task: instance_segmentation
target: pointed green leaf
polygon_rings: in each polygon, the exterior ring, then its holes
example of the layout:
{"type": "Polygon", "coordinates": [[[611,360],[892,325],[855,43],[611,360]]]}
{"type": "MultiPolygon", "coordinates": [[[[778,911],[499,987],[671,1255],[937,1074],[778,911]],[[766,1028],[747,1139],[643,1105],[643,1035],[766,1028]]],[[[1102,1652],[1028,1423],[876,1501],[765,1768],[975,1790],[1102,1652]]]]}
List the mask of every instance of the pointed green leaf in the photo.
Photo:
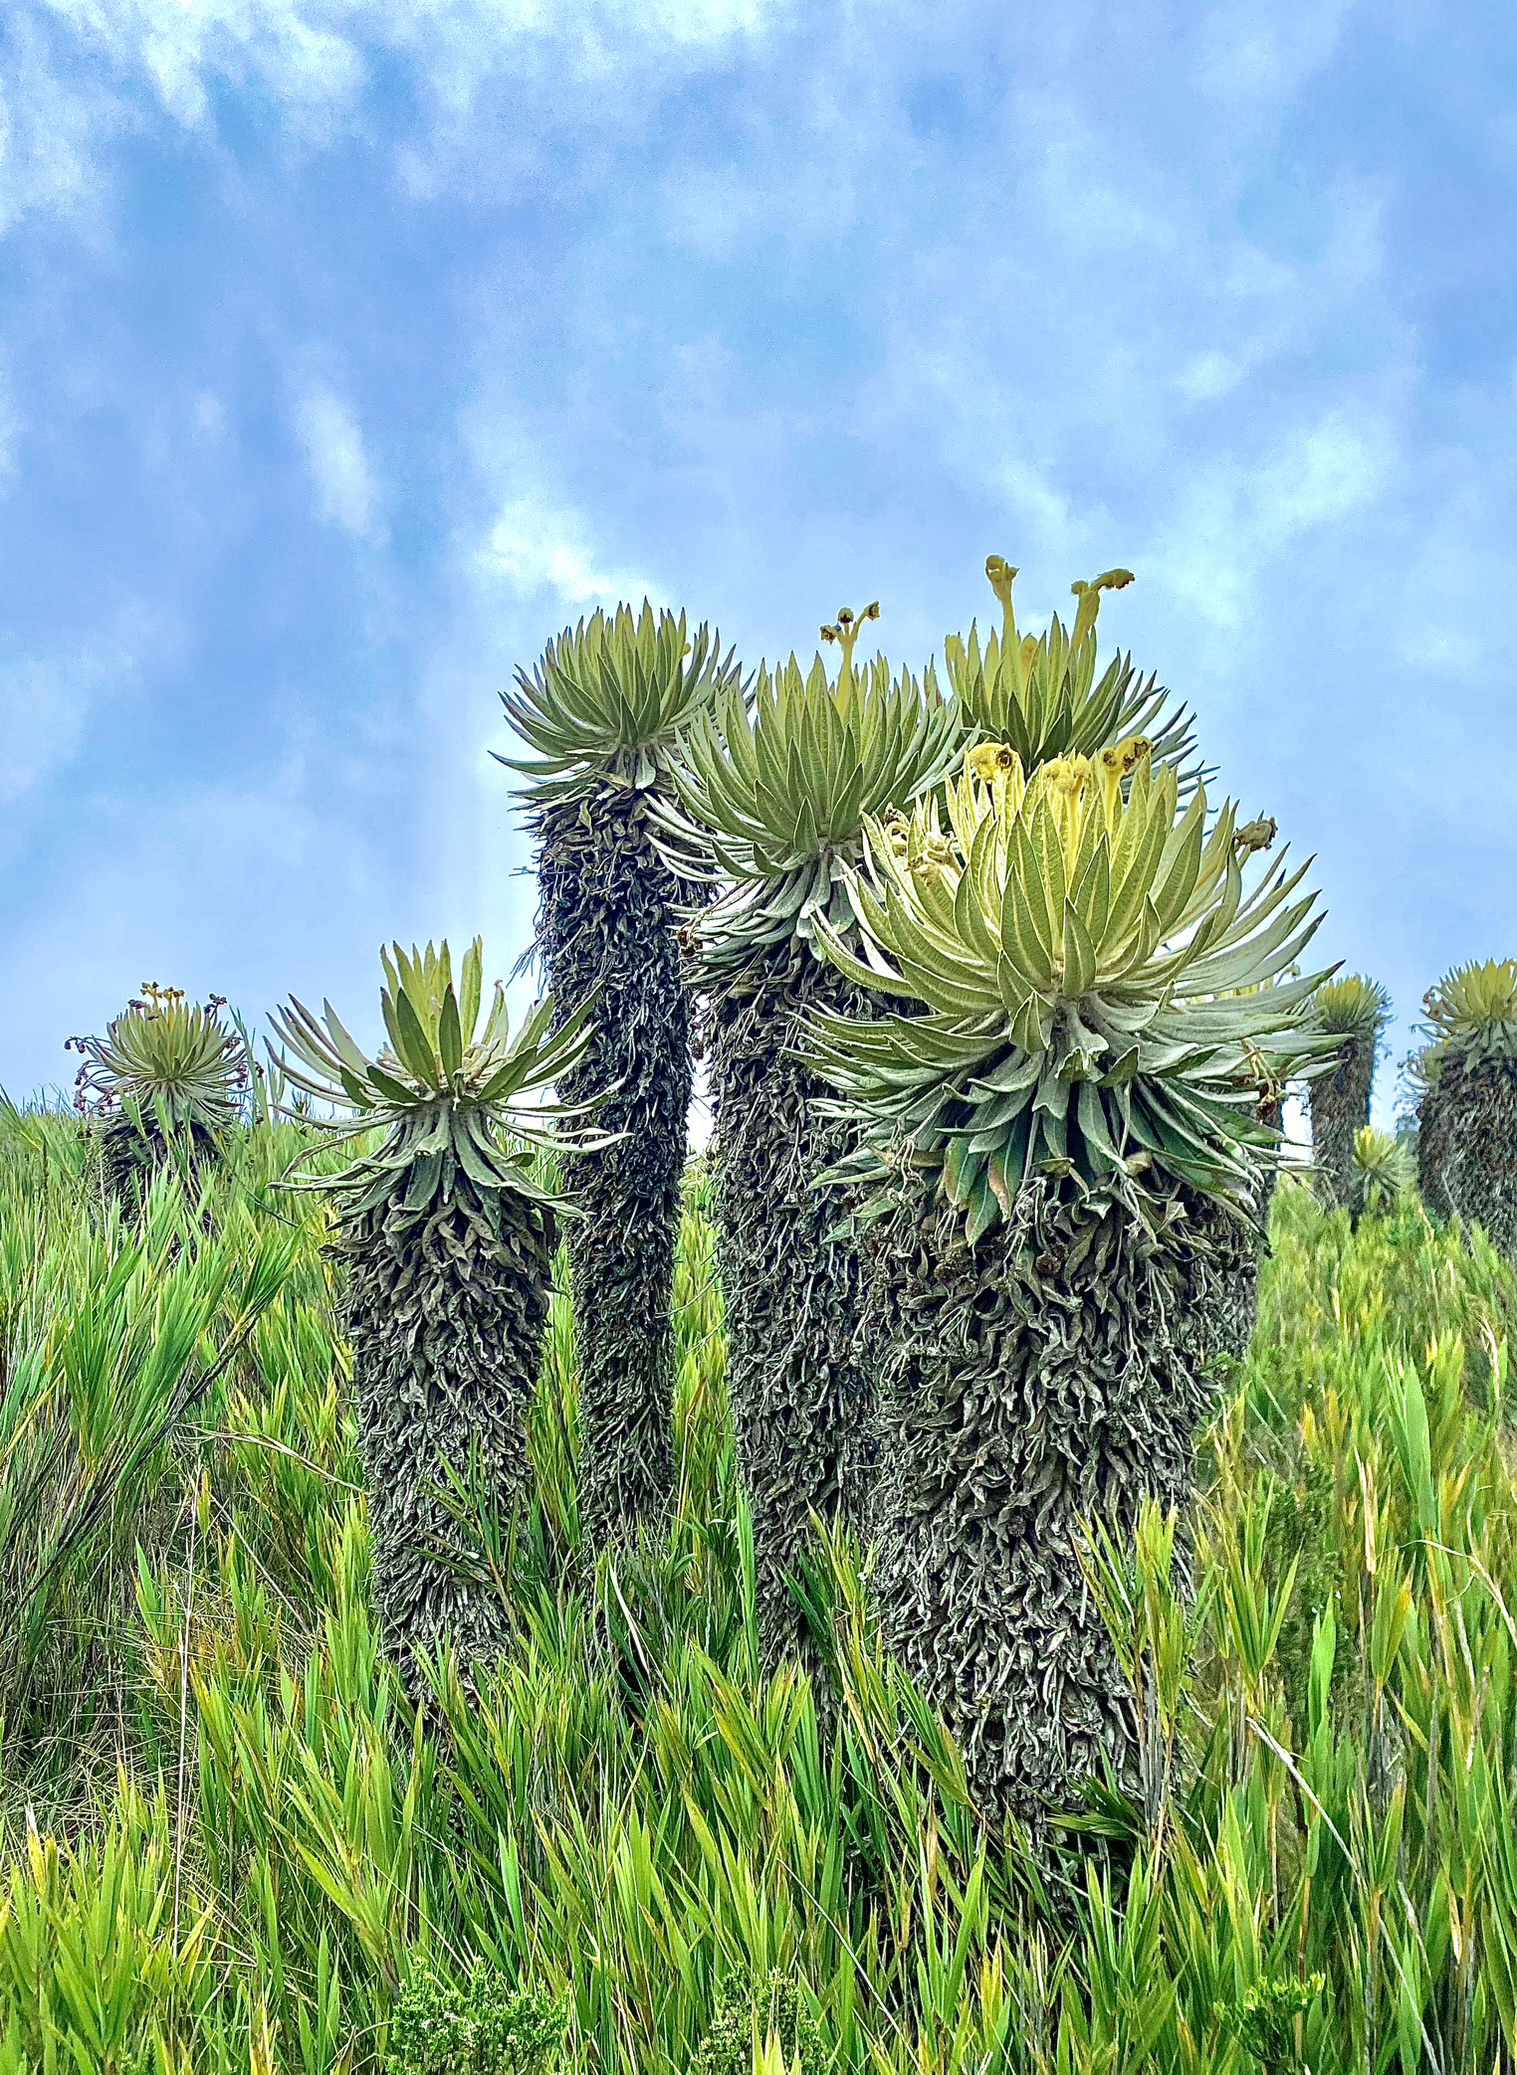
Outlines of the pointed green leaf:
{"type": "Polygon", "coordinates": [[[451,982],[444,990],[439,1019],[439,1048],[444,1076],[449,1080],[458,1072],[462,1064],[463,1048],[459,1007],[451,982]]]}
{"type": "Polygon", "coordinates": [[[437,1087],[439,1079],[438,1063],[430,1039],[425,1031],[408,992],[402,990],[395,1002],[395,1032],[399,1056],[405,1065],[427,1086],[437,1087]]]}

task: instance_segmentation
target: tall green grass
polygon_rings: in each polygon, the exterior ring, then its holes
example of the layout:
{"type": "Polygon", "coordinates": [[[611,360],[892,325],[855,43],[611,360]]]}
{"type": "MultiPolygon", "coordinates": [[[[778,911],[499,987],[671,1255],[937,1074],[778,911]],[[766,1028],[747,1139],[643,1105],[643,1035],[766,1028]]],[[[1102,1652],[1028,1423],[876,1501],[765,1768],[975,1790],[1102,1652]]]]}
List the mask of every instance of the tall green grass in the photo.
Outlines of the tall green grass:
{"type": "Polygon", "coordinates": [[[1312,2069],[1318,2075],[1510,2070],[1517,2023],[1517,1529],[1506,1356],[1517,1291],[1480,1237],[1433,1231],[1414,1204],[1351,1229],[1283,1184],[1252,1359],[1231,1378],[1205,1452],[1203,1495],[1192,1523],[1147,1518],[1135,1549],[1093,1548],[1089,1567],[1135,1691],[1143,1764],[1136,1794],[1104,1783],[1058,1849],[1038,1856],[978,1822],[952,1744],[876,1648],[856,1550],[823,1549],[804,1588],[834,1679],[820,1697],[799,1676],[760,1677],[750,1540],[737,1491],[704,1177],[692,1169],[679,1269],[678,1508],[666,1539],[596,1568],[577,1520],[573,1316],[557,1297],[532,1435],[538,1487],[530,1519],[476,1522],[478,1558],[516,1608],[517,1648],[482,1695],[437,1665],[428,1704],[413,1711],[378,1652],[368,1606],[367,1537],[318,1205],[270,1189],[297,1141],[255,1132],[201,1203],[164,1184],[135,1228],[105,1213],[69,1119],[0,1116],[0,1691],[0,2070],[357,2072],[382,2066],[390,2007],[418,1968],[462,1981],[478,1959],[563,2004],[573,2069],[683,2075],[742,1978],[797,1983],[816,2065],[883,2075],[1312,2069]]]}

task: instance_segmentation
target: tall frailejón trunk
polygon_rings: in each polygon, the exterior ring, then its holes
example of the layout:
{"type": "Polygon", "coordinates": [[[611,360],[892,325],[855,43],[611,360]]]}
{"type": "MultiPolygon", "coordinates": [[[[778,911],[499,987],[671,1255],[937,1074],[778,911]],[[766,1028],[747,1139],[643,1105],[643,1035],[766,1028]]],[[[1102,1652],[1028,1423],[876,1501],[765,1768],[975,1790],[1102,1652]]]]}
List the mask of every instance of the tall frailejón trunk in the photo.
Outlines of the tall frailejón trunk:
{"type": "Polygon", "coordinates": [[[1080,1563],[1085,1523],[1094,1518],[1130,1538],[1145,1497],[1183,1509],[1193,1492],[1195,1432],[1213,1403],[1211,1361],[1240,1229],[1235,1214],[1184,1187],[1160,1201],[1087,1192],[1069,1180],[1026,1183],[1009,1221],[971,1248],[959,1217],[922,1197],[877,1229],[869,1303],[887,1351],[880,1362],[874,1572],[884,1639],[955,1733],[979,1804],[992,1820],[1011,1812],[1035,1826],[1078,1798],[1080,1780],[1110,1758],[1120,1778],[1130,1772],[1136,1745],[1130,1698],[1080,1563]]]}
{"type": "Polygon", "coordinates": [[[220,1157],[220,1148],[211,1132],[197,1124],[187,1125],[177,1139],[170,1139],[153,1116],[145,1116],[140,1123],[128,1114],[117,1112],[104,1118],[97,1129],[103,1186],[128,1219],[141,1211],[157,1174],[165,1167],[172,1167],[195,1186],[220,1157]]]}
{"type": "MultiPolygon", "coordinates": [[[[1258,1160],[1256,1223],[1253,1229],[1234,1219],[1231,1231],[1218,1230],[1217,1253],[1226,1270],[1217,1312],[1216,1349],[1240,1364],[1247,1358],[1257,1322],[1259,1285],[1264,1256],[1269,1252],[1269,1226],[1274,1194],[1279,1175],[1279,1147],[1273,1147],[1258,1160]]],[[[1260,1124],[1273,1133],[1280,1133],[1284,1100],[1278,1096],[1260,1101],[1258,1112],[1260,1124]]]]}
{"type": "Polygon", "coordinates": [[[1436,1214],[1480,1225],[1500,1253],[1517,1264],[1517,1065],[1507,1058],[1450,1048],[1424,1092],[1419,1112],[1419,1179],[1425,1203],[1436,1214]]]}
{"type": "Polygon", "coordinates": [[[1313,1150],[1321,1189],[1329,1207],[1347,1206],[1352,1194],[1354,1136],[1369,1122],[1375,1051],[1374,1040],[1346,1037],[1333,1070],[1313,1080],[1310,1085],[1313,1150]]]}
{"type": "Polygon", "coordinates": [[[588,799],[555,805],[541,813],[539,945],[561,1017],[594,994],[595,1040],[560,1092],[571,1102],[610,1090],[596,1123],[619,1142],[566,1161],[566,1178],[582,1213],[568,1227],[580,1381],[581,1513],[594,1547],[625,1541],[664,1515],[672,1488],[674,1355],[670,1311],[692,1078],[687,1000],[674,928],[682,887],[651,842],[642,796],[607,783],[588,799]]]}
{"type": "Polygon", "coordinates": [[[1424,1082],[1418,1106],[1418,1133],[1417,1138],[1418,1188],[1424,1207],[1433,1216],[1446,1221],[1454,1213],[1445,1185],[1444,1171],[1447,1154],[1448,1113],[1434,1076],[1424,1082]]]}
{"type": "Polygon", "coordinates": [[[401,1189],[385,1205],[345,1218],[337,1250],[347,1266],[343,1316],[352,1346],[359,1436],[369,1502],[375,1597],[387,1646],[404,1666],[416,1652],[451,1642],[465,1676],[500,1653],[510,1634],[509,1613],[481,1565],[460,1506],[483,1504],[504,1521],[531,1496],[526,1422],[540,1363],[556,1235],[552,1215],[519,1199],[480,1196],[461,1177],[451,1197],[418,1214],[405,1211],[401,1189]]]}
{"type": "Polygon", "coordinates": [[[719,1268],[726,1306],[728,1379],[741,1477],[752,1515],[761,1634],[769,1663],[793,1656],[814,1670],[815,1660],[804,1616],[791,1588],[812,1537],[812,1518],[859,1532],[874,1465],[873,1388],[864,1342],[864,1274],[854,1247],[832,1234],[844,1207],[835,1191],[816,1187],[818,1178],[856,1144],[854,1127],[819,1112],[830,1091],[795,1053],[805,1013],[812,1009],[869,1015],[870,998],[801,946],[788,943],[756,962],[711,1005],[709,1050],[715,1117],[715,1211],[719,1268]]]}

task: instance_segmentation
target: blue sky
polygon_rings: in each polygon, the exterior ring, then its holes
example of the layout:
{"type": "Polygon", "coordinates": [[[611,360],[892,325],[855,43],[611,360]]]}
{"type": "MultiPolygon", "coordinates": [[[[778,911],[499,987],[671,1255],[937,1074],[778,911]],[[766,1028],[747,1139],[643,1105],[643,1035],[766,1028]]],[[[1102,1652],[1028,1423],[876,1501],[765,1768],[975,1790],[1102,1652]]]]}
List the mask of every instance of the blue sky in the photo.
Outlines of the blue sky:
{"type": "Polygon", "coordinates": [[[1450,962],[1517,949],[1517,686],[1513,680],[1517,91],[1508,9],[1486,0],[1190,6],[701,0],[7,0],[0,39],[0,1082],[16,1097],[69,1078],[63,1038],[100,1027],[144,978],[221,992],[258,1015],[288,992],[330,997],[367,1028],[381,938],[481,932],[502,973],[528,939],[533,895],[510,809],[496,691],[566,620],[624,593],[686,604],[750,660],[810,645],[840,603],[881,598],[886,653],[917,668],[988,602],[986,552],[1020,563],[1023,611],[1041,619],[1079,578],[1120,562],[1139,574],[1102,623],[1192,706],[1226,787],[1312,852],[1329,911],[1321,948],[1391,986],[1401,1052],[1422,991],[1450,962]]]}

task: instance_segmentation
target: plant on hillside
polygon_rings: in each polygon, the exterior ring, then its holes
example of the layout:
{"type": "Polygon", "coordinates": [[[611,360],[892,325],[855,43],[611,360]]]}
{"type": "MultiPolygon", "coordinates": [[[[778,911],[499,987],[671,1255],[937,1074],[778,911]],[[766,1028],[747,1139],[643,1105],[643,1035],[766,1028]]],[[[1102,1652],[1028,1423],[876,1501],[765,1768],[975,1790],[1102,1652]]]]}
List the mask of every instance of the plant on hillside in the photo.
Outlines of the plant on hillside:
{"type": "Polygon", "coordinates": [[[482,1025],[482,949],[477,938],[464,956],[456,985],[448,945],[383,953],[382,1014],[390,1043],[372,1060],[358,1046],[328,1002],[320,1020],[296,999],[275,1016],[279,1066],[291,1084],[340,1111],[316,1128],[346,1140],[377,1130],[381,1141],[339,1172],[319,1174],[304,1185],[332,1192],[338,1209],[338,1253],[348,1269],[342,1307],[350,1341],[374,1555],[374,1589],[387,1639],[404,1664],[417,1649],[452,1643],[466,1668],[499,1652],[509,1631],[497,1581],[481,1569],[460,1512],[472,1502],[507,1522],[529,1492],[526,1419],[538,1373],[562,1200],[540,1187],[530,1169],[534,1153],[594,1149],[598,1139],[581,1127],[593,1101],[546,1103],[541,1091],[570,1077],[593,1039],[584,1006],[556,1029],[551,1000],[536,1003],[513,1038],[501,986],[482,1025]]]}
{"type": "Polygon", "coordinates": [[[864,818],[896,808],[941,781],[955,754],[960,728],[933,681],[893,675],[883,657],[856,666],[854,644],[879,607],[872,605],[858,618],[845,608],[823,637],[841,648],[840,674],[830,683],[820,654],[805,673],[794,657],[773,671],[762,666],[750,695],[733,686],[686,733],[677,812],[665,816],[667,840],[723,884],[719,897],[691,918],[688,935],[697,982],[708,1001],[708,1049],[715,1116],[715,1214],[728,1337],[728,1376],[741,1474],[752,1514],[761,1625],[770,1659],[808,1650],[807,1625],[791,1587],[810,1542],[813,1518],[860,1530],[870,1474],[872,1387],[861,1339],[862,1271],[856,1252],[834,1234],[835,1209],[814,1184],[851,1146],[850,1128],[817,1108],[825,1089],[795,1049],[802,1019],[817,1006],[864,1016],[871,999],[822,958],[817,932],[826,918],[847,929],[846,874],[861,855],[864,818]]]}
{"type": "Polygon", "coordinates": [[[812,1055],[866,1138],[839,1178],[876,1172],[881,1226],[876,1287],[892,1347],[882,1370],[876,1576],[886,1640],[950,1724],[984,1805],[1034,1817],[1068,1799],[1106,1752],[1125,1769],[1133,1735],[1120,1675],[1076,1558],[1083,1516],[1127,1534],[1145,1498],[1183,1505],[1192,1488],[1194,1431],[1209,1406],[1218,1314],[1241,1247],[1253,1248],[1262,1149],[1249,1056],[1299,1028],[1315,979],[1278,982],[1317,927],[1301,876],[1276,863],[1246,885],[1254,837],[1226,804],[1209,824],[1204,787],[1180,810],[1178,774],[1137,741],[1026,772],[1010,747],[979,745],[947,792],[947,827],[935,799],[892,821],[869,820],[866,867],[848,881],[863,956],[823,923],[826,953],[851,981],[921,1005],[917,1015],[812,1016],[812,1055]]]}
{"type": "Polygon", "coordinates": [[[286,1299],[304,1235],[272,1221],[258,1231],[240,1209],[227,1167],[206,1178],[215,1213],[204,1217],[167,1172],[148,1188],[140,1216],[128,1222],[90,1218],[80,1153],[90,1127],[59,1113],[27,1118],[24,1166],[13,1138],[0,1159],[0,1317],[6,1381],[0,1387],[0,1831],[7,1797],[13,1807],[70,1795],[69,1766],[92,1741],[109,1771],[138,1706],[134,1670],[140,1658],[133,1590],[142,1555],[177,1539],[176,1526],[193,1506],[181,1450],[211,1407],[221,1409],[266,1313],[286,1299]]]}
{"type": "Polygon", "coordinates": [[[596,996],[596,1035],[563,1086],[566,1099],[602,1098],[611,1143],[573,1158],[569,1173],[582,1213],[569,1233],[581,1390],[581,1515],[595,1545],[624,1538],[665,1511],[671,1490],[672,1358],[669,1306],[691,1083],[688,1009],[675,933],[675,910],[686,890],[651,840],[650,803],[667,788],[676,736],[737,682],[737,668],[704,626],[690,636],[684,614],[654,613],[646,602],[638,618],[625,605],[565,630],[502,699],[508,719],[534,755],[505,763],[528,780],[526,811],[538,843],[538,950],[562,1017],[596,996]]]}
{"type": "Polygon", "coordinates": [[[188,1001],[183,990],[148,982],[122,1013],[110,1022],[104,1038],[90,1036],[68,1039],[66,1046],[83,1057],[75,1082],[75,1107],[95,1120],[107,1188],[126,1209],[139,1207],[158,1168],[171,1164],[187,1177],[219,1157],[225,1133],[237,1121],[247,1081],[247,1050],[240,1031],[221,1022],[224,999],[213,996],[203,1007],[188,1001]]]}
{"type": "Polygon", "coordinates": [[[1353,1191],[1355,1134],[1368,1125],[1376,1054],[1390,1013],[1390,1000],[1385,988],[1360,974],[1325,981],[1316,994],[1315,1017],[1318,1028],[1334,1041],[1331,1068],[1312,1078],[1310,1092],[1314,1158],[1327,1205],[1348,1205],[1353,1191]]]}
{"type": "MultiPolygon", "coordinates": [[[[974,740],[1003,744],[1018,753],[1025,774],[1058,757],[1096,754],[1125,740],[1147,740],[1154,765],[1174,764],[1182,801],[1203,773],[1188,712],[1171,705],[1154,672],[1142,679],[1127,654],[1117,653],[1097,676],[1097,624],[1102,595],[1127,588],[1135,580],[1129,571],[1117,568],[1071,588],[1078,602],[1072,629],[1055,615],[1041,636],[1018,632],[1012,594],[1018,571],[994,554],[987,559],[986,575],[1002,607],[1002,629],[990,633],[982,651],[977,629],[945,639],[945,661],[961,714],[974,740]]],[[[1260,1248],[1240,1252],[1218,1317],[1219,1345],[1236,1360],[1245,1357],[1254,1327],[1259,1270],[1276,1170],[1266,1148],[1258,1205],[1260,1248]]],[[[1278,1054],[1251,1057],[1250,1072],[1257,1094],[1259,1120],[1277,1144],[1281,1125],[1284,1085],[1294,1066],[1291,1057],[1278,1054]]],[[[1245,825],[1257,848],[1268,848],[1276,829],[1273,821],[1263,818],[1245,825]]]]}
{"type": "Polygon", "coordinates": [[[1451,970],[1425,997],[1427,1043],[1418,1060],[1419,1169],[1424,1197],[1434,1211],[1482,1225],[1493,1243],[1508,1260],[1517,1261],[1517,959],[1470,964],[1451,970]]]}

